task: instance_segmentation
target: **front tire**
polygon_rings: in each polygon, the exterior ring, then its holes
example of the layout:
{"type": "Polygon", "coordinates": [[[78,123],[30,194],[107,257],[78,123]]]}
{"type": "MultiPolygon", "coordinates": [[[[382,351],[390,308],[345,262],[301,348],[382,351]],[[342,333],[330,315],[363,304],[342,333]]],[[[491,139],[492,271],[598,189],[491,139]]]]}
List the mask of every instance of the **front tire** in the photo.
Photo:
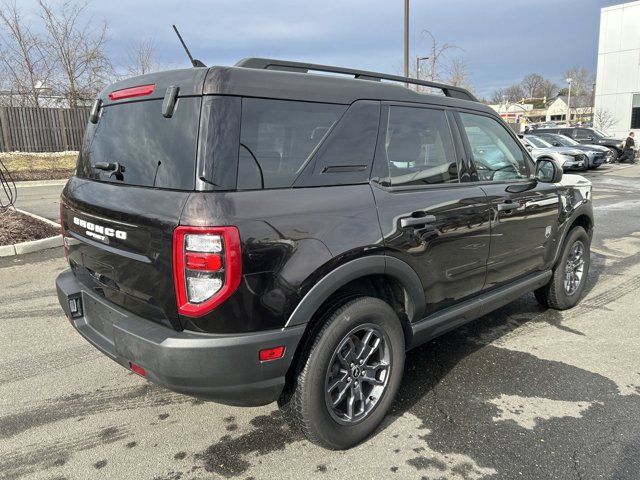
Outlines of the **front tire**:
{"type": "Polygon", "coordinates": [[[404,334],[400,321],[392,308],[382,300],[370,297],[360,297],[349,301],[334,311],[311,340],[307,355],[301,360],[293,383],[277,402],[291,425],[301,430],[311,442],[329,449],[344,449],[356,445],[368,437],[382,422],[396,394],[402,378],[405,354],[404,334]]]}
{"type": "Polygon", "coordinates": [[[562,252],[549,283],[534,292],[536,298],[541,305],[559,310],[564,310],[574,307],[580,300],[584,292],[590,264],[590,238],[584,228],[576,226],[569,233],[564,243],[562,252]]]}

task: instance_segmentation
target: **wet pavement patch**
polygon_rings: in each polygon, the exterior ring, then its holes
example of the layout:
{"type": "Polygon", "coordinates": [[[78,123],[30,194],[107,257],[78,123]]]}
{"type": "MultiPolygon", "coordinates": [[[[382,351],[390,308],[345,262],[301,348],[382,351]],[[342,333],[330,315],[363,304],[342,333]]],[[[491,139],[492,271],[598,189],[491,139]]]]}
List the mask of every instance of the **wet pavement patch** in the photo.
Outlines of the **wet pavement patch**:
{"type": "Polygon", "coordinates": [[[195,459],[204,463],[205,470],[229,478],[245,472],[252,466],[248,458],[251,454],[262,456],[278,450],[284,450],[287,445],[302,439],[301,435],[292,431],[277,410],[269,415],[258,416],[251,420],[250,424],[254,428],[249,432],[236,437],[226,435],[202,452],[195,455],[195,459]]]}

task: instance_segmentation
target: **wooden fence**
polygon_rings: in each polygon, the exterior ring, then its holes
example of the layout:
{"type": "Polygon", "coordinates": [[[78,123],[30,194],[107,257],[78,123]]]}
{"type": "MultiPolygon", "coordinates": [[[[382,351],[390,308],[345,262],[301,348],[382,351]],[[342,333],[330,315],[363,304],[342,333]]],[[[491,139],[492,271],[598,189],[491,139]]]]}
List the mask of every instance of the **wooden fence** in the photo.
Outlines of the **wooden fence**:
{"type": "Polygon", "coordinates": [[[29,152],[49,152],[73,150],[79,150],[82,140],[89,113],[89,108],[45,108],[23,107],[0,107],[0,152],[18,151],[29,152]]]}

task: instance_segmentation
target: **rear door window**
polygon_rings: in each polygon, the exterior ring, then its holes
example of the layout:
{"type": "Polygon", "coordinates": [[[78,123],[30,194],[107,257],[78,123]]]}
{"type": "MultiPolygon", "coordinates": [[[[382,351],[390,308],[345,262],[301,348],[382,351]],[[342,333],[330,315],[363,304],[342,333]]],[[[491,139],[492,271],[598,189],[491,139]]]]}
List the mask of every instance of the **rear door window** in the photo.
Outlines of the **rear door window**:
{"type": "Polygon", "coordinates": [[[242,115],[238,177],[238,189],[275,188],[292,186],[297,176],[301,173],[317,147],[348,107],[343,105],[290,101],[244,98],[242,102],[242,115]]]}
{"type": "Polygon", "coordinates": [[[444,111],[435,109],[398,106],[389,106],[388,119],[385,131],[384,153],[386,157],[389,170],[389,177],[391,186],[414,185],[427,185],[447,183],[455,183],[459,182],[457,165],[451,132],[444,111]]]}
{"type": "Polygon", "coordinates": [[[130,185],[185,190],[193,190],[195,185],[196,148],[200,113],[201,97],[186,97],[178,99],[172,118],[165,118],[162,114],[162,99],[131,102],[104,106],[97,124],[88,124],[83,148],[78,161],[77,176],[102,181],[130,185]],[[112,170],[101,170],[95,165],[116,163],[121,166],[119,174],[112,170]]]}

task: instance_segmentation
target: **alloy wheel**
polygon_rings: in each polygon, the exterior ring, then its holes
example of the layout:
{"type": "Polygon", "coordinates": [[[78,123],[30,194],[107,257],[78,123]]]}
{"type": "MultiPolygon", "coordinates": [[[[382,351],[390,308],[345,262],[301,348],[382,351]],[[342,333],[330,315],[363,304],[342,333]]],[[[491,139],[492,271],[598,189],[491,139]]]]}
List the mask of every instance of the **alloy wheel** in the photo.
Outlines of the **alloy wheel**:
{"type": "Polygon", "coordinates": [[[359,325],[346,335],[340,342],[334,352],[330,361],[325,383],[325,399],[326,405],[333,419],[342,424],[353,424],[361,421],[368,417],[378,404],[386,389],[391,371],[391,351],[390,342],[386,334],[373,324],[359,325]]]}

